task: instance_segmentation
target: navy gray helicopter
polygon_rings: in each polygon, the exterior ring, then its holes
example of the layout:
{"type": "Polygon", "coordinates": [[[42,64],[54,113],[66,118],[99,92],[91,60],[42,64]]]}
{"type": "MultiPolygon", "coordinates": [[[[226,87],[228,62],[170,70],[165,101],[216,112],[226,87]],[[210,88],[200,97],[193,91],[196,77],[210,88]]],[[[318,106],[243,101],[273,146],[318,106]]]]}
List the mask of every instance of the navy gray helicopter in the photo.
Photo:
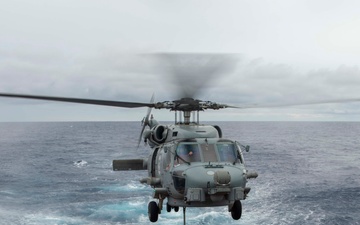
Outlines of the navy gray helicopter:
{"type": "MultiPolygon", "coordinates": [[[[133,108],[148,107],[147,113],[142,122],[142,128],[138,143],[138,147],[142,139],[151,147],[150,155],[146,158],[113,160],[113,170],[121,171],[132,170],[147,170],[147,176],[141,179],[142,183],[149,185],[153,188],[153,200],[148,205],[148,214],[150,222],[156,222],[165,205],[166,211],[171,213],[171,209],[178,213],[179,208],[183,207],[183,217],[185,225],[185,213],[187,207],[213,207],[222,206],[227,207],[233,219],[238,220],[242,215],[242,205],[241,201],[246,199],[251,189],[247,185],[248,179],[255,178],[259,175],[255,171],[251,172],[246,169],[243,152],[248,152],[250,147],[243,145],[236,141],[223,137],[220,126],[200,124],[199,113],[206,110],[217,110],[229,108],[235,108],[239,109],[254,108],[281,107],[285,106],[349,102],[360,101],[360,99],[346,99],[298,103],[240,106],[236,106],[201,100],[194,98],[199,89],[203,88],[207,80],[196,80],[199,82],[189,82],[188,80],[194,73],[217,74],[224,72],[223,68],[231,66],[231,64],[223,63],[223,58],[216,55],[214,60],[201,61],[201,67],[205,65],[205,70],[201,70],[197,65],[193,66],[192,61],[184,63],[180,60],[174,60],[174,54],[159,54],[163,58],[170,58],[170,68],[175,74],[176,79],[185,79],[176,81],[180,90],[180,98],[170,101],[154,102],[154,96],[149,103],[76,98],[45,96],[8,93],[0,93],[0,97],[32,99],[87,104],[116,107],[133,108]],[[174,112],[175,118],[174,124],[168,125],[161,124],[155,120],[151,114],[151,109],[166,109],[174,112]],[[193,73],[189,73],[185,76],[188,70],[193,70],[193,73]],[[195,83],[191,88],[186,88],[195,83]]],[[[182,54],[186,58],[195,58],[190,54],[182,54]]],[[[225,62],[228,62],[228,57],[225,57],[225,62]]],[[[200,55],[195,55],[196,60],[200,55]]]]}

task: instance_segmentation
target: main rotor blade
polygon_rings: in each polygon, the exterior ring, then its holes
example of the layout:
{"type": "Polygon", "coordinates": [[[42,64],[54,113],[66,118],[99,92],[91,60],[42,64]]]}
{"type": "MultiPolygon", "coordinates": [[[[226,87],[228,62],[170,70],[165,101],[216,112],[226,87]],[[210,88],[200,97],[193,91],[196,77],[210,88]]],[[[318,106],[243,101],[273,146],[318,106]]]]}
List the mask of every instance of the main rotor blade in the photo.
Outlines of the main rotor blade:
{"type": "Polygon", "coordinates": [[[223,78],[228,73],[233,71],[239,59],[239,55],[233,54],[195,53],[155,53],[150,55],[155,57],[159,60],[159,65],[167,75],[167,77],[171,79],[170,82],[174,84],[177,91],[177,98],[197,98],[200,94],[203,91],[218,79],[223,78]]]}
{"type": "Polygon", "coordinates": [[[310,101],[306,102],[290,103],[269,104],[262,104],[246,105],[242,106],[226,105],[226,108],[235,108],[242,109],[261,108],[277,108],[284,107],[299,106],[312,105],[323,104],[338,103],[342,103],[359,102],[360,100],[360,98],[348,98],[346,99],[338,99],[328,100],[310,101]]]}
{"type": "Polygon", "coordinates": [[[100,105],[105,106],[122,107],[129,108],[148,107],[154,107],[155,103],[148,103],[130,102],[118,101],[102,100],[92,99],[72,98],[60,97],[46,96],[30,95],[20,94],[0,93],[0,97],[20,98],[29,99],[43,100],[54,101],[64,102],[79,103],[83,104],[100,105]]]}

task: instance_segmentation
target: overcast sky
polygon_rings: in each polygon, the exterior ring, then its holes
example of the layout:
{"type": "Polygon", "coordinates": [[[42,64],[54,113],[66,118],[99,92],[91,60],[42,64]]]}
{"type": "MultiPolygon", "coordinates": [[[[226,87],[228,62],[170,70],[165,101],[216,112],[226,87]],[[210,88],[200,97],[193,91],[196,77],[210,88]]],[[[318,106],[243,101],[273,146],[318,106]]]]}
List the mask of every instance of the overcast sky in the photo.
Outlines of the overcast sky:
{"type": "MultiPolygon", "coordinates": [[[[147,102],[154,92],[156,101],[173,100],[178,94],[174,76],[166,73],[171,71],[160,68],[170,61],[152,55],[157,52],[206,53],[233,53],[236,59],[231,61],[230,69],[219,69],[202,91],[197,93],[197,98],[241,106],[255,104],[276,104],[319,101],[337,99],[360,98],[360,1],[309,0],[289,1],[284,0],[230,1],[180,1],[156,0],[152,1],[90,0],[0,0],[0,92],[147,102]]],[[[0,98],[0,121],[106,121],[141,120],[148,109],[128,109],[0,98]]],[[[267,120],[314,121],[360,121],[360,102],[354,103],[329,104],[277,108],[209,111],[202,114],[202,120],[221,120],[262,121],[267,120]]],[[[173,112],[153,110],[154,116],[160,120],[173,120],[173,112]]]]}

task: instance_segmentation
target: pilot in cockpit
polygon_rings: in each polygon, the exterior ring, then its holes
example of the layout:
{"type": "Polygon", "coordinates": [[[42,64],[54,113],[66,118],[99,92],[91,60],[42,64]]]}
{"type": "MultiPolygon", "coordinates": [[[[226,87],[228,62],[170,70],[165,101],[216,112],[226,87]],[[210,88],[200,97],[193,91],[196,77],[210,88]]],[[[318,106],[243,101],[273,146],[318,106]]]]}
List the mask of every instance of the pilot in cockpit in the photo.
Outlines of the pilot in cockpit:
{"type": "Polygon", "coordinates": [[[178,156],[180,156],[176,159],[177,163],[184,163],[183,159],[184,160],[187,162],[197,162],[201,161],[199,150],[197,144],[180,144],[177,149],[176,151],[178,156]]]}

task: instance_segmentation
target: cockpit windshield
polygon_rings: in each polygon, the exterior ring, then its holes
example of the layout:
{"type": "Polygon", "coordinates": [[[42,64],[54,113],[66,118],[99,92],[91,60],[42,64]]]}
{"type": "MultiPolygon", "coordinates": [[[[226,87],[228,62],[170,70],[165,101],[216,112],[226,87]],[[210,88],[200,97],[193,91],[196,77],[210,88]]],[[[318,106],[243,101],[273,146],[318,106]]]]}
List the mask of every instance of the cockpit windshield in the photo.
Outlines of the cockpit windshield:
{"type": "Polygon", "coordinates": [[[201,158],[198,144],[188,143],[181,144],[183,143],[179,144],[176,150],[176,155],[177,155],[175,164],[176,163],[181,164],[183,163],[196,162],[201,162],[201,158]]]}
{"type": "Polygon", "coordinates": [[[236,153],[235,147],[233,143],[220,143],[216,144],[219,155],[220,161],[223,162],[236,162],[238,158],[237,155],[237,151],[236,153]]]}
{"type": "Polygon", "coordinates": [[[175,161],[173,162],[176,164],[181,164],[185,163],[189,164],[192,162],[232,162],[230,163],[242,162],[239,157],[238,150],[233,142],[227,142],[205,143],[190,143],[184,142],[186,143],[179,143],[176,149],[175,161]]]}

